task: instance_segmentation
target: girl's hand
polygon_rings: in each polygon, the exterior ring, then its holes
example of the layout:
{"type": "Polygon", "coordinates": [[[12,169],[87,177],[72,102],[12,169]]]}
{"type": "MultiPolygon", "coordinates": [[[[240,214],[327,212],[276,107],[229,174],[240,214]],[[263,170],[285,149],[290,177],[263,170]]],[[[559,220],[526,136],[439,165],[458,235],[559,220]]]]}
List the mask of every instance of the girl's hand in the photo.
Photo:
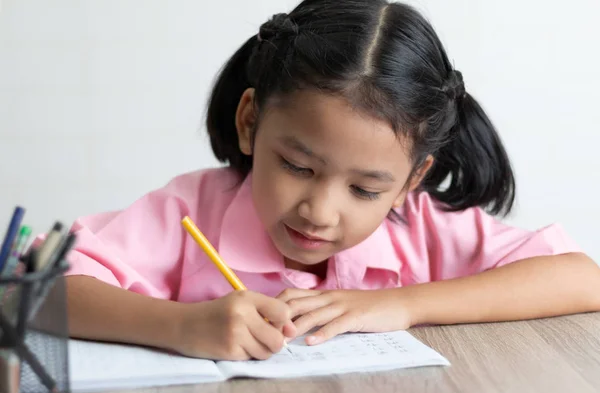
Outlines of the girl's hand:
{"type": "Polygon", "coordinates": [[[382,332],[407,329],[412,325],[407,302],[400,297],[397,289],[391,290],[339,290],[323,291],[296,289],[288,288],[276,297],[290,305],[292,318],[297,317],[294,322],[299,336],[318,326],[322,326],[318,331],[306,337],[306,344],[311,345],[318,344],[346,332],[382,332]]]}
{"type": "Polygon", "coordinates": [[[249,291],[234,291],[226,296],[210,301],[192,304],[182,304],[180,311],[180,340],[175,350],[187,356],[206,358],[217,360],[247,360],[251,358],[265,360],[282,349],[285,337],[295,337],[295,327],[291,319],[291,309],[283,301],[257,293],[249,291]]]}

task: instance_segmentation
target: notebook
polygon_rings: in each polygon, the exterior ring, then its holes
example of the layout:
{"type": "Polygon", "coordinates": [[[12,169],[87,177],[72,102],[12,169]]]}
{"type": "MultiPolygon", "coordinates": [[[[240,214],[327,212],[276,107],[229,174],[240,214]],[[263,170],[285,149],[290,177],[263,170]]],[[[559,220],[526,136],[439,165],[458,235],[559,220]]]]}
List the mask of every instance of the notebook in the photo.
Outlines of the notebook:
{"type": "Polygon", "coordinates": [[[387,333],[346,333],[317,346],[307,346],[302,336],[288,343],[291,353],[285,349],[264,361],[214,361],[184,357],[169,353],[143,347],[74,340],[69,340],[69,361],[72,392],[86,392],[102,390],[135,388],[215,382],[237,377],[266,378],[289,378],[360,372],[365,372],[427,366],[450,366],[447,359],[404,330],[387,333]]]}

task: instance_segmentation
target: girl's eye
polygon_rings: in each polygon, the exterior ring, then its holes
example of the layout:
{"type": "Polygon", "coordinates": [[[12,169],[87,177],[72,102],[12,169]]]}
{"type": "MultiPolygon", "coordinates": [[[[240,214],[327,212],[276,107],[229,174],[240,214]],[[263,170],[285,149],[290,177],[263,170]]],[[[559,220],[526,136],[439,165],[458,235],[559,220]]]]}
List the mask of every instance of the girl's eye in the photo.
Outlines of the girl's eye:
{"type": "Polygon", "coordinates": [[[282,163],[282,167],[293,173],[305,175],[311,175],[313,171],[309,168],[300,167],[293,164],[283,158],[281,158],[282,163]]]}
{"type": "Polygon", "coordinates": [[[367,191],[359,187],[355,186],[351,186],[352,189],[355,194],[361,198],[371,200],[375,200],[379,198],[380,197],[380,193],[367,191]]]}

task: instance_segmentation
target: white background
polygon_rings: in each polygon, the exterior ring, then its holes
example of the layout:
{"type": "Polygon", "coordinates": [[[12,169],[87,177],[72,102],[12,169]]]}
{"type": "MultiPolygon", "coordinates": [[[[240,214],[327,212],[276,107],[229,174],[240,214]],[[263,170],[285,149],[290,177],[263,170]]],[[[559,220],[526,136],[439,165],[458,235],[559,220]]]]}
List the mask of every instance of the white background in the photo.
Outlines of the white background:
{"type": "MultiPolygon", "coordinates": [[[[56,218],[69,223],[78,215],[125,207],[135,199],[181,172],[215,165],[203,128],[206,97],[220,65],[273,13],[287,11],[297,2],[290,0],[234,0],[217,2],[200,0],[3,0],[0,15],[0,216],[1,234],[16,203],[27,207],[26,221],[39,233],[48,229],[56,218]]],[[[541,0],[412,0],[434,24],[456,66],[464,75],[468,90],[483,104],[499,129],[514,163],[518,180],[518,206],[509,222],[532,230],[558,221],[595,260],[600,262],[600,239],[596,228],[600,217],[598,148],[600,144],[600,0],[545,1],[541,0]]]]}

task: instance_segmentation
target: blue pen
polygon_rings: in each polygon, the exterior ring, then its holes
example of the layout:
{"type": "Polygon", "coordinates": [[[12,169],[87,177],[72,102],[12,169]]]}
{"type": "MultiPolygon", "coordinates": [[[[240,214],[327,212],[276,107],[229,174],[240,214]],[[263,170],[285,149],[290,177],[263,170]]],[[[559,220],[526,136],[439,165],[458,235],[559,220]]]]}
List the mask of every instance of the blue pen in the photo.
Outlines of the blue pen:
{"type": "Polygon", "coordinates": [[[25,209],[17,205],[14,210],[12,218],[9,225],[1,248],[0,249],[0,275],[2,272],[5,264],[9,256],[14,241],[17,234],[23,218],[25,211],[25,209]]]}

